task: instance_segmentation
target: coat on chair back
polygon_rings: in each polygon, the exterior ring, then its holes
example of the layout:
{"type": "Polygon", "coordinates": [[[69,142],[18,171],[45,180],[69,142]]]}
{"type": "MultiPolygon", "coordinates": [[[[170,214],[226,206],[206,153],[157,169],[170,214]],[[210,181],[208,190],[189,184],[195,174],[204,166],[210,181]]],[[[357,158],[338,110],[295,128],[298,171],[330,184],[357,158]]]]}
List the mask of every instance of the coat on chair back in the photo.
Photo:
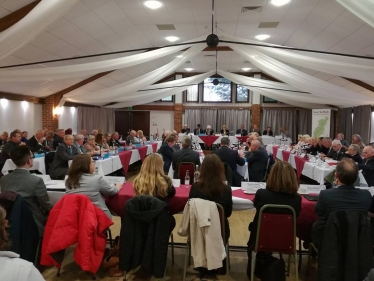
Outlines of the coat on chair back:
{"type": "Polygon", "coordinates": [[[166,265],[169,237],[171,232],[175,225],[174,218],[167,212],[167,203],[151,196],[136,196],[125,203],[125,214],[122,218],[122,223],[120,235],[120,245],[119,268],[127,272],[139,266],[150,271],[155,278],[163,278],[166,265]]]}
{"type": "Polygon", "coordinates": [[[350,281],[363,280],[374,265],[372,254],[373,244],[371,236],[372,232],[372,227],[365,213],[354,211],[337,211],[330,214],[326,224],[318,256],[318,280],[329,281],[350,281]]]}
{"type": "Polygon", "coordinates": [[[77,243],[75,250],[74,255],[75,262],[81,267],[83,271],[87,271],[95,274],[101,265],[106,245],[106,236],[105,232],[113,223],[102,210],[95,206],[93,204],[87,196],[78,194],[73,194],[62,197],[55,205],[51,211],[46,225],[42,245],[42,251],[41,264],[47,266],[54,265],[60,269],[63,257],[59,260],[57,259],[58,253],[77,243]]]}

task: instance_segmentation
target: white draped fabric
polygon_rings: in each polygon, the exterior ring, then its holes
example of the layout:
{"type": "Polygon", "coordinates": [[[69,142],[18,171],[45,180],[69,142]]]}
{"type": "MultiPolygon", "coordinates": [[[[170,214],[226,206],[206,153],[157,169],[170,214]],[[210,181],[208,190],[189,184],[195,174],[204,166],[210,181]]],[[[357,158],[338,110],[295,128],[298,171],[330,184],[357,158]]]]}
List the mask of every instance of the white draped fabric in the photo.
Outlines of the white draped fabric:
{"type": "MultiPolygon", "coordinates": [[[[247,50],[252,50],[254,49],[259,51],[281,61],[302,67],[345,77],[367,81],[374,81],[374,60],[358,58],[354,58],[343,56],[335,56],[323,54],[302,52],[265,47],[251,46],[246,46],[247,50]]],[[[246,43],[258,44],[259,42],[252,40],[225,35],[224,39],[237,42],[246,43]]],[[[264,45],[273,46],[281,46],[272,44],[264,43],[264,45]]]]}
{"type": "Polygon", "coordinates": [[[0,82],[10,82],[33,81],[64,79],[94,75],[98,73],[108,71],[120,69],[140,64],[169,55],[187,48],[191,45],[185,45],[181,46],[167,47],[147,52],[120,58],[106,60],[102,61],[79,64],[69,65],[65,66],[49,67],[32,69],[0,70],[0,82]]]}
{"type": "Polygon", "coordinates": [[[59,18],[78,2],[78,0],[43,0],[21,20],[0,34],[0,60],[11,54],[35,38],[40,33],[46,29],[49,25],[59,18]]]}
{"type": "Polygon", "coordinates": [[[180,58],[176,58],[169,63],[151,72],[131,80],[112,87],[109,87],[103,90],[85,94],[75,96],[72,94],[68,94],[64,95],[63,100],[67,100],[75,102],[86,103],[100,103],[104,104],[109,102],[121,102],[122,98],[126,99],[126,96],[134,93],[141,89],[150,85],[154,83],[172,73],[186,62],[191,58],[195,56],[203,50],[207,45],[203,43],[199,43],[194,45],[183,53],[180,58]]]}
{"type": "Polygon", "coordinates": [[[342,5],[348,10],[364,21],[368,24],[374,27],[374,13],[373,15],[374,9],[374,0],[337,0],[337,2],[338,2],[342,5]]]}
{"type": "Polygon", "coordinates": [[[302,72],[276,60],[268,56],[257,50],[253,49],[249,50],[246,46],[242,46],[234,44],[228,44],[231,48],[253,64],[274,77],[297,88],[310,93],[321,98],[320,102],[325,104],[324,100],[327,99],[334,100],[336,105],[345,106],[368,104],[374,103],[374,98],[340,87],[302,72]]]}
{"type": "Polygon", "coordinates": [[[114,104],[106,107],[115,108],[127,107],[135,105],[152,102],[172,95],[180,94],[184,91],[192,84],[198,84],[211,76],[216,72],[213,70],[202,74],[189,77],[177,80],[152,85],[145,88],[142,90],[148,90],[138,92],[132,95],[132,98],[130,98],[126,101],[114,104]]]}
{"type": "MultiPolygon", "coordinates": [[[[329,107],[323,105],[310,102],[309,103],[308,94],[287,92],[282,93],[282,91],[270,89],[258,88],[259,87],[268,87],[270,81],[259,79],[252,78],[228,72],[219,69],[217,73],[237,84],[239,84],[248,89],[270,98],[278,100],[285,103],[299,107],[308,108],[312,109],[318,107],[327,108],[329,107]],[[263,83],[264,80],[268,83],[263,83]]],[[[321,101],[319,98],[315,102],[321,101]]],[[[274,83],[281,84],[283,83],[271,82],[274,83]]],[[[273,87],[277,86],[273,84],[273,87]]]]}

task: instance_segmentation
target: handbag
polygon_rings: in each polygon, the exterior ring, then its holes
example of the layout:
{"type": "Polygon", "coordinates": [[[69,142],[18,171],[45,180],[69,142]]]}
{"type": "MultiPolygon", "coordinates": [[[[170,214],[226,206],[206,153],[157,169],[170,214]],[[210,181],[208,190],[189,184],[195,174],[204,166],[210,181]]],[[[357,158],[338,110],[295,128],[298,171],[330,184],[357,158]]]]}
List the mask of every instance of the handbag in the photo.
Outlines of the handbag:
{"type": "Polygon", "coordinates": [[[283,258],[277,258],[272,256],[271,253],[258,252],[256,256],[255,271],[253,273],[263,281],[284,281],[286,280],[285,273],[285,264],[283,258]]]}
{"type": "Polygon", "coordinates": [[[124,273],[123,271],[119,270],[118,266],[119,262],[119,245],[120,237],[116,236],[114,240],[114,246],[108,251],[103,260],[101,266],[103,269],[108,271],[108,275],[111,277],[119,277],[123,275],[124,273]]]}

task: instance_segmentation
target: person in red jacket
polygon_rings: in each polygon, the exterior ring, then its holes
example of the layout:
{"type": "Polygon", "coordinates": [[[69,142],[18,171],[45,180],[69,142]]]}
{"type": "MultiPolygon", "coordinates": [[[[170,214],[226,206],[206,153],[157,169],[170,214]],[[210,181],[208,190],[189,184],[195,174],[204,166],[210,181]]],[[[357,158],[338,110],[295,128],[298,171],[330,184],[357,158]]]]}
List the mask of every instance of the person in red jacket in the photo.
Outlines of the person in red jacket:
{"type": "Polygon", "coordinates": [[[50,213],[45,229],[42,246],[41,265],[49,266],[54,265],[60,269],[62,260],[57,260],[56,256],[51,254],[57,253],[72,245],[77,244],[74,255],[75,262],[81,267],[83,271],[87,271],[95,274],[99,268],[102,261],[106,245],[106,236],[105,232],[113,223],[102,210],[92,204],[88,197],[80,194],[73,194],[69,195],[65,195],[53,208],[50,213]]]}

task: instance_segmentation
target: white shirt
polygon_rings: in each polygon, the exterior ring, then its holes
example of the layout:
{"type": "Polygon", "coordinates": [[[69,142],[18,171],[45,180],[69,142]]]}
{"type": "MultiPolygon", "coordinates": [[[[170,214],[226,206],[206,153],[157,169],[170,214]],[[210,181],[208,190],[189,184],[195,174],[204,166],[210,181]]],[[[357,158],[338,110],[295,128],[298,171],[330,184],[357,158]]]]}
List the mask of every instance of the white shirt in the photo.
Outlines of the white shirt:
{"type": "Polygon", "coordinates": [[[19,258],[19,255],[13,252],[7,251],[0,251],[0,280],[3,281],[45,281],[40,272],[35,268],[33,264],[25,260],[19,258]]]}

